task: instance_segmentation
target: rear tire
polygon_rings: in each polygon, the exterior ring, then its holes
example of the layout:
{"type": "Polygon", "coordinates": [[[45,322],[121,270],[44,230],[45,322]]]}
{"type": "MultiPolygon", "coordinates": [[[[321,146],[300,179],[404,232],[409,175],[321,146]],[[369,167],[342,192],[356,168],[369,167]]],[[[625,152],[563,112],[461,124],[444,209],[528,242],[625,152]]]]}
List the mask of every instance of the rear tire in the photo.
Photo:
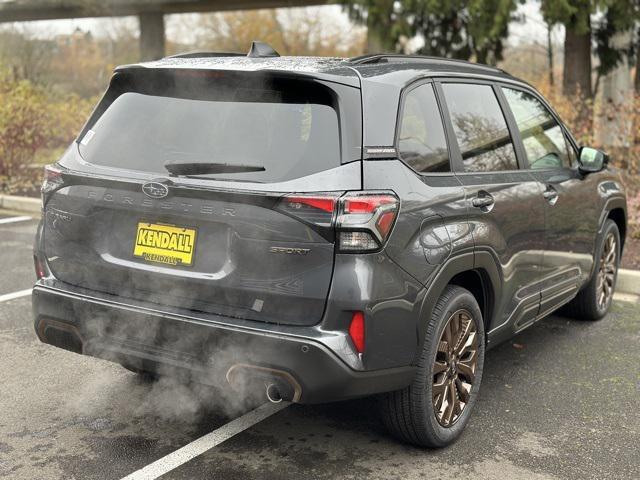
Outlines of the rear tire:
{"type": "Polygon", "coordinates": [[[159,380],[159,375],[155,373],[144,370],[122,363],[121,362],[121,366],[125,369],[137,375],[139,380],[144,383],[153,383],[159,380]]]}
{"type": "Polygon", "coordinates": [[[427,327],[423,348],[412,384],[404,389],[383,395],[380,400],[383,420],[390,432],[403,441],[422,447],[438,448],[451,444],[460,436],[466,425],[477,398],[482,376],[485,346],[484,329],[481,311],[473,295],[464,288],[450,285],[445,290],[435,306],[427,327]]]}
{"type": "Polygon", "coordinates": [[[620,248],[621,244],[619,231],[616,223],[608,218],[604,226],[602,234],[598,240],[595,252],[595,258],[596,264],[592,277],[586,286],[578,293],[574,299],[565,306],[562,313],[570,317],[581,320],[593,321],[602,319],[609,311],[615,289],[620,258],[620,248]]]}

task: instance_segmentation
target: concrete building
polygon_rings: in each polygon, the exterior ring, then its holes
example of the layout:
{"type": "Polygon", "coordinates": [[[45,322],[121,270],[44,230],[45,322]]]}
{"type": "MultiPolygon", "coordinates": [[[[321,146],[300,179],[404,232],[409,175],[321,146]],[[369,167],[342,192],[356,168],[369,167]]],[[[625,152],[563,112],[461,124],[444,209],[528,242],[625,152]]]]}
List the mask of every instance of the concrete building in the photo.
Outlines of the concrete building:
{"type": "Polygon", "coordinates": [[[140,33],[140,52],[141,60],[151,60],[165,56],[165,32],[164,15],[168,14],[266,8],[295,7],[335,3],[335,0],[0,0],[0,23],[42,20],[99,17],[110,17],[136,15],[139,19],[140,33]]]}

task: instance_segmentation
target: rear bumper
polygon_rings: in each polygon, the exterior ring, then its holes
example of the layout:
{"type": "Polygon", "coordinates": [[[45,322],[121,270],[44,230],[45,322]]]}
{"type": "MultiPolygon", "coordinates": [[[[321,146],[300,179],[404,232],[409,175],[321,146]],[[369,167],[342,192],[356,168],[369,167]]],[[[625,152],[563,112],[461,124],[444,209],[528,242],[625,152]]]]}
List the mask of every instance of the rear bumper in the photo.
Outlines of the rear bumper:
{"type": "Polygon", "coordinates": [[[123,304],[112,299],[93,296],[46,286],[40,283],[35,286],[32,297],[35,329],[40,341],[65,349],[121,363],[132,367],[159,373],[185,375],[191,380],[214,385],[229,383],[238,389],[245,382],[270,382],[278,385],[285,399],[303,403],[318,403],[365,396],[403,388],[411,382],[415,369],[411,366],[369,371],[358,371],[351,368],[318,337],[304,336],[304,328],[296,335],[282,333],[276,325],[234,326],[197,316],[197,312],[167,312],[141,305],[123,304]]]}

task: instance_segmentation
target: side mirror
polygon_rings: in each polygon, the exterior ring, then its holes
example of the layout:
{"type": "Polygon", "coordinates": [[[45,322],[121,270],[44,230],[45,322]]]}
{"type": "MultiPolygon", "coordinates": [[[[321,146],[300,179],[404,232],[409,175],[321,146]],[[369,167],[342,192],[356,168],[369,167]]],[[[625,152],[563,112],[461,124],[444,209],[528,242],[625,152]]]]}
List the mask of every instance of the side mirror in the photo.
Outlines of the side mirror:
{"type": "Polygon", "coordinates": [[[609,159],[608,155],[602,151],[588,147],[581,147],[579,153],[579,170],[584,174],[598,172],[604,169],[608,163],[609,159]]]}

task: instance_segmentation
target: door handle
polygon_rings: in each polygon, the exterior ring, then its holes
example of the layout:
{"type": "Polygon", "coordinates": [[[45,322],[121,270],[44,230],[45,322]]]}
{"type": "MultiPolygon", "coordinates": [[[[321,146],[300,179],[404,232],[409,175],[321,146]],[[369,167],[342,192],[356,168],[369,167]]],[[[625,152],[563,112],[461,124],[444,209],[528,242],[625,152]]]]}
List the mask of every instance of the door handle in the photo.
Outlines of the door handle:
{"type": "Polygon", "coordinates": [[[494,203],[494,198],[489,194],[479,194],[478,196],[472,199],[472,205],[477,208],[487,208],[491,207],[494,203]]]}
{"type": "Polygon", "coordinates": [[[555,204],[557,200],[559,195],[557,191],[552,186],[548,186],[546,190],[543,192],[543,196],[551,205],[555,204]]]}

